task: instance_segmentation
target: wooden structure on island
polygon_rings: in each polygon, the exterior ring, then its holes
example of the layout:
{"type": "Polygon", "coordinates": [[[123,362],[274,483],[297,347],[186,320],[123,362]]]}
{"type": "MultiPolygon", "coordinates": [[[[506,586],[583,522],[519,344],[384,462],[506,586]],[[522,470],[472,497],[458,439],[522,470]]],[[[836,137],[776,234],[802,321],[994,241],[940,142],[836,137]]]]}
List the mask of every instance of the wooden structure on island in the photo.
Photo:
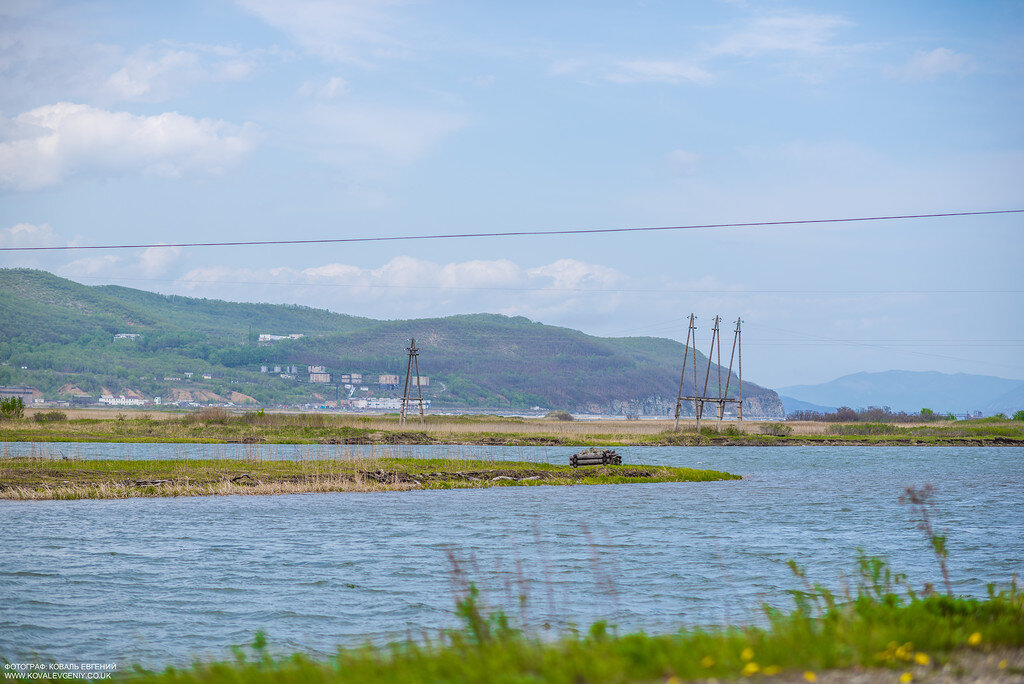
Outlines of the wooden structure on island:
{"type": "Polygon", "coordinates": [[[712,332],[711,348],[707,357],[707,365],[703,388],[699,395],[697,391],[698,374],[697,363],[695,315],[691,313],[675,410],[673,431],[678,431],[682,401],[693,401],[697,432],[699,433],[705,403],[717,404],[717,425],[720,430],[727,403],[737,404],[737,418],[740,423],[743,419],[742,402],[741,318],[737,319],[726,382],[723,390],[721,375],[721,356],[720,317],[716,315],[712,332]],[[718,379],[716,396],[708,396],[708,387],[712,357],[717,352],[718,379]],[[692,351],[693,391],[692,396],[682,396],[687,363],[692,351]],[[729,392],[734,359],[737,363],[738,373],[738,398],[729,398],[729,392]]]}
{"type": "Polygon", "coordinates": [[[411,338],[410,345],[407,349],[408,357],[407,371],[405,379],[403,396],[401,402],[401,408],[399,422],[401,424],[405,424],[407,418],[409,403],[417,403],[421,427],[424,422],[424,401],[422,395],[422,387],[418,367],[418,359],[419,351],[416,346],[415,339],[411,338]],[[410,397],[410,380],[415,373],[415,384],[417,392],[417,398],[410,397]]]}

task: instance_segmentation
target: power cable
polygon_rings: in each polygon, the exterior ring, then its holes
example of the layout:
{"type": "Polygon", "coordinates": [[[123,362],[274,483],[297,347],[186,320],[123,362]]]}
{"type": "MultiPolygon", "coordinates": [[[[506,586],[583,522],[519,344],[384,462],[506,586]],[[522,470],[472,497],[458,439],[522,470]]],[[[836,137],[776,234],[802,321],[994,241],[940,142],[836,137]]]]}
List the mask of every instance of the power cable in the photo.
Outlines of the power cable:
{"type": "Polygon", "coordinates": [[[1024,213],[1024,209],[978,211],[822,219],[808,219],[781,221],[699,224],[673,226],[553,230],[543,231],[517,231],[391,236],[286,240],[205,242],[118,244],[104,245],[77,245],[22,247],[0,247],[0,251],[42,251],[105,250],[162,248],[297,245],[373,242],[476,238],[568,235],[665,231],[718,228],[740,228],[845,223],[991,215],[1024,213]]]}

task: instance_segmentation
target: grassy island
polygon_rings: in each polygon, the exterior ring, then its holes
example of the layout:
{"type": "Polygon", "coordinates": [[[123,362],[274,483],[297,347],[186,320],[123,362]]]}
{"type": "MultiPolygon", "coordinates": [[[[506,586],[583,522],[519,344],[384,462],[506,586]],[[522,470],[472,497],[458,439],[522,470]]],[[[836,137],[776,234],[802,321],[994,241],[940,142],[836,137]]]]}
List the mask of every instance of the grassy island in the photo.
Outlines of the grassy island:
{"type": "Polygon", "coordinates": [[[278,461],[176,459],[172,460],[92,460],[18,457],[0,459],[0,499],[96,499],[142,497],[301,493],[349,491],[359,492],[545,485],[573,485],[703,481],[741,479],[736,475],[718,471],[659,466],[614,465],[579,467],[523,462],[385,458],[278,461]]]}
{"type": "Polygon", "coordinates": [[[21,419],[0,421],[0,442],[135,442],[325,444],[421,444],[543,446],[688,446],[893,445],[1024,446],[1024,421],[990,419],[934,422],[926,424],[787,422],[744,421],[723,423],[719,430],[713,421],[703,421],[699,433],[691,420],[681,422],[679,431],[674,431],[672,420],[618,420],[572,421],[480,415],[462,416],[428,415],[422,426],[416,418],[401,425],[396,415],[374,416],[316,413],[231,413],[219,407],[190,413],[94,410],[60,412],[40,410],[21,419]]]}

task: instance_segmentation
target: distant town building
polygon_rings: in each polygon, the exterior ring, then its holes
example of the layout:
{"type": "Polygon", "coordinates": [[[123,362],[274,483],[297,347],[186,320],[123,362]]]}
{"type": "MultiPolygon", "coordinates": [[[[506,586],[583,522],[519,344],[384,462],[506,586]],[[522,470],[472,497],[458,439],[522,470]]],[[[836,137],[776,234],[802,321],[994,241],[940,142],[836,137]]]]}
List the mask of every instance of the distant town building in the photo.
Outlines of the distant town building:
{"type": "Polygon", "coordinates": [[[100,396],[98,403],[113,406],[142,406],[146,403],[144,399],[130,398],[126,398],[123,394],[117,397],[105,394],[100,396]]]}
{"type": "Polygon", "coordinates": [[[324,372],[311,372],[309,375],[309,383],[321,383],[323,384],[330,383],[331,379],[331,374],[324,372]]]}
{"type": "Polygon", "coordinates": [[[426,376],[419,376],[419,378],[413,377],[410,378],[410,386],[416,386],[418,381],[419,386],[424,387],[429,385],[429,378],[426,376]]]}
{"type": "Polygon", "coordinates": [[[384,386],[397,386],[399,383],[399,376],[395,374],[384,374],[378,376],[378,384],[384,386]]]}
{"type": "Polygon", "coordinates": [[[269,369],[267,365],[261,365],[260,368],[260,372],[263,373],[268,373],[269,369]]]}
{"type": "Polygon", "coordinates": [[[284,335],[270,334],[259,334],[258,338],[258,342],[262,342],[265,343],[279,341],[289,339],[300,339],[306,336],[303,334],[288,334],[284,335]]]}
{"type": "Polygon", "coordinates": [[[350,384],[357,385],[362,383],[362,375],[358,373],[348,373],[346,374],[341,374],[339,382],[346,384],[350,384]]]}
{"type": "Polygon", "coordinates": [[[310,374],[315,373],[326,373],[326,367],[321,365],[311,365],[307,367],[310,374]]]}
{"type": "Polygon", "coordinates": [[[32,402],[36,396],[42,397],[42,393],[36,388],[25,386],[5,386],[0,388],[0,398],[21,398],[26,403],[32,402]]]}
{"type": "Polygon", "coordinates": [[[142,335],[138,333],[119,333],[114,335],[114,340],[132,340],[140,338],[142,335]]]}

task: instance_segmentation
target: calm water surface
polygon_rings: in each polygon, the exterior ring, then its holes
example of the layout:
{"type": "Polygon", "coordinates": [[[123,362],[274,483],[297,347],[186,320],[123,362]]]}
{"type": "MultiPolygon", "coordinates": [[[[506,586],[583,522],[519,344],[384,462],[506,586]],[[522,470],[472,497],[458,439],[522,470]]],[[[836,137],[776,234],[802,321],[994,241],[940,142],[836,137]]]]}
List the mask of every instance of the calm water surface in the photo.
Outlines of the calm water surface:
{"type": "MultiPolygon", "coordinates": [[[[859,549],[885,556],[917,586],[942,579],[909,510],[896,502],[904,486],[930,483],[938,487],[939,524],[949,532],[951,572],[956,592],[983,595],[986,582],[1006,582],[1024,571],[1024,450],[1015,448],[756,447],[619,448],[626,463],[669,464],[718,469],[744,475],[743,481],[575,487],[528,487],[473,490],[52,502],[0,502],[0,658],[164,664],[200,657],[228,658],[230,645],[251,641],[254,630],[264,629],[276,650],[327,653],[336,645],[428,635],[454,625],[451,556],[459,561],[493,606],[506,606],[520,616],[514,597],[524,590],[529,598],[521,618],[534,627],[607,618],[624,630],[667,631],[686,625],[754,621],[762,601],[788,606],[785,590],[796,586],[784,562],[791,558],[808,567],[810,578],[839,588],[859,549]]],[[[262,458],[319,458],[391,455],[565,461],[572,448],[433,447],[358,447],[262,446],[262,458]]],[[[243,445],[6,444],[2,454],[52,453],[84,458],[240,458],[248,455],[243,445]]]]}

